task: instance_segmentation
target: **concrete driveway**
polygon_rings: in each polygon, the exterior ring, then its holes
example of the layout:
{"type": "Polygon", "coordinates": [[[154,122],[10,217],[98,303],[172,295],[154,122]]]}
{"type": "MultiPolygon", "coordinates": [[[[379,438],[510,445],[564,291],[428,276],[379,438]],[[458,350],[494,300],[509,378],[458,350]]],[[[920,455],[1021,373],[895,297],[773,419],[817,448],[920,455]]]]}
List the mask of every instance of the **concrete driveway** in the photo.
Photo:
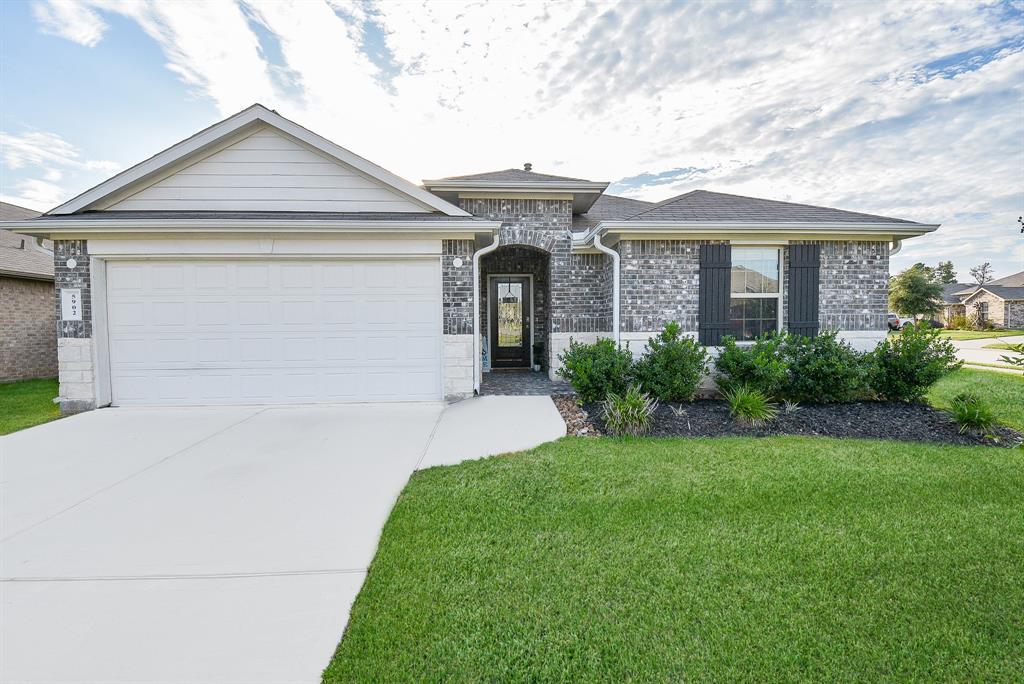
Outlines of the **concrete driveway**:
{"type": "MultiPolygon", "coordinates": [[[[958,358],[968,364],[996,364],[1006,366],[1005,370],[1009,372],[1020,373],[1020,370],[1014,370],[1008,366],[1001,360],[1002,356],[1010,354],[1007,350],[985,349],[986,346],[997,343],[1015,344],[1024,343],[1024,336],[1006,336],[971,340],[956,340],[952,342],[957,350],[958,358]]],[[[1001,370],[999,369],[985,368],[989,370],[1001,370]]]]}
{"type": "Polygon", "coordinates": [[[545,397],[484,397],[447,408],[434,404],[154,409],[106,409],[75,416],[0,438],[0,682],[317,682],[337,645],[394,501],[415,468],[531,446],[565,434],[553,404],[545,397]]]}

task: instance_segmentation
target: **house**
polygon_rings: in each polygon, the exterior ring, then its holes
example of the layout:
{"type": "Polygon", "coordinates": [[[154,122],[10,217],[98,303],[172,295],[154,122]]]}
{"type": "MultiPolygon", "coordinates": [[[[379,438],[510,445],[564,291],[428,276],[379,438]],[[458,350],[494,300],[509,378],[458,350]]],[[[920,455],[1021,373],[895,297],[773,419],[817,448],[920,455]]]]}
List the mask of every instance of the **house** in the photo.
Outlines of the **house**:
{"type": "MultiPolygon", "coordinates": [[[[56,312],[54,302],[53,252],[37,239],[0,229],[0,382],[57,376],[56,312]]],[[[0,222],[29,219],[38,216],[39,212],[0,201],[0,222]]]]}
{"type": "Polygon", "coordinates": [[[1024,271],[979,285],[969,285],[957,291],[952,295],[958,299],[958,303],[952,305],[955,311],[983,324],[990,324],[995,328],[1024,329],[1024,271]]]}
{"type": "Polygon", "coordinates": [[[526,167],[411,183],[260,105],[252,105],[38,217],[20,222],[20,232],[54,239],[59,311],[60,402],[66,413],[105,405],[454,400],[475,393],[484,370],[542,365],[553,375],[568,341],[612,337],[639,352],[648,338],[673,319],[705,345],[718,345],[726,334],[749,340],[762,331],[787,329],[809,335],[831,328],[860,348],[870,348],[886,334],[889,255],[904,239],[929,233],[938,226],[872,215],[701,190],[652,204],[605,194],[608,183],[540,173],[526,167]]]}

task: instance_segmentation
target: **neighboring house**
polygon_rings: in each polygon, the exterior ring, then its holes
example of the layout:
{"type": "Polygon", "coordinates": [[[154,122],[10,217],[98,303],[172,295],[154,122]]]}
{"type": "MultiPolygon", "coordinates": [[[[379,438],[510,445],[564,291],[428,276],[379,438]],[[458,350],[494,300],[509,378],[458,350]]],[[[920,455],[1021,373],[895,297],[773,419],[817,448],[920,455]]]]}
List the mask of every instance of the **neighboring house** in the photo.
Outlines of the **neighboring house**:
{"type": "Polygon", "coordinates": [[[969,285],[955,294],[960,300],[961,313],[980,322],[988,323],[997,328],[1024,329],[1024,271],[980,285],[969,285]]]}
{"type": "Polygon", "coordinates": [[[971,293],[978,286],[967,283],[951,283],[942,285],[942,309],[939,316],[940,322],[947,325],[955,316],[966,315],[966,309],[963,303],[964,293],[971,293]]]}
{"type": "MultiPolygon", "coordinates": [[[[54,301],[53,251],[35,238],[0,229],[0,382],[38,378],[55,377],[57,373],[56,315],[54,301]]],[[[29,219],[38,216],[38,212],[11,204],[0,202],[0,222],[29,219]]]]}
{"type": "Polygon", "coordinates": [[[608,183],[536,173],[529,168],[431,180],[415,185],[256,104],[110,179],[42,216],[20,223],[21,232],[55,239],[62,410],[68,412],[102,405],[264,403],[437,400],[470,396],[478,389],[482,368],[545,366],[553,374],[570,339],[616,338],[638,352],[670,320],[707,345],[718,345],[726,334],[748,339],[763,331],[786,329],[809,335],[831,328],[862,349],[886,336],[889,254],[903,239],[925,234],[938,227],[885,217],[697,190],[656,204],[603,194],[608,183]]]}

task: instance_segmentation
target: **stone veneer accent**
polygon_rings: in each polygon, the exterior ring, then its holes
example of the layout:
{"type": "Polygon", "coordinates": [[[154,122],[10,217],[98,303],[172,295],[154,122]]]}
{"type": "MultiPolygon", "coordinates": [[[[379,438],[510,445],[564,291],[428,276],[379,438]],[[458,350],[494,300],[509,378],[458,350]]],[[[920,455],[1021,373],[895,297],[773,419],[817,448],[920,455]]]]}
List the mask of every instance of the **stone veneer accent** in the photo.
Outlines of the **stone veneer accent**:
{"type": "Polygon", "coordinates": [[[474,240],[442,240],[442,284],[443,334],[448,335],[473,334],[473,266],[474,240]],[[454,262],[456,258],[461,258],[462,262],[461,266],[455,267],[454,262]]]}
{"type": "Polygon", "coordinates": [[[86,240],[59,240],[54,242],[55,299],[58,373],[60,387],[58,400],[63,414],[70,414],[96,408],[93,355],[92,323],[91,280],[89,257],[86,240]],[[60,291],[65,288],[76,288],[81,289],[82,321],[61,321],[61,302],[60,291]],[[68,259],[74,259],[77,263],[72,269],[67,264],[68,259]]]}
{"type": "Polygon", "coordinates": [[[445,401],[453,401],[463,399],[473,396],[474,388],[473,368],[474,364],[473,347],[473,334],[449,335],[445,334],[443,340],[443,386],[445,401]]]}
{"type": "Polygon", "coordinates": [[[0,277],[0,382],[4,382],[37,378],[49,378],[57,376],[57,356],[55,331],[55,316],[53,304],[54,285],[51,281],[6,277],[0,277]]]}

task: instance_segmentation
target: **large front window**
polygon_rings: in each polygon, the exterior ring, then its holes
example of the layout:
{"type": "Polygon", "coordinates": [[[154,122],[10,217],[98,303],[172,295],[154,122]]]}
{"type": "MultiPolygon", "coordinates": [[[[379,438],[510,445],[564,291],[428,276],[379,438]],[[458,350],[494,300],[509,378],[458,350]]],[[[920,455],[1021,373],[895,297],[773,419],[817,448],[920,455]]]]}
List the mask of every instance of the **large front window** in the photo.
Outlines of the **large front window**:
{"type": "Polygon", "coordinates": [[[779,330],[781,307],[780,252],[775,248],[761,248],[733,247],[732,252],[730,315],[731,333],[739,341],[751,341],[760,334],[779,330]]]}

